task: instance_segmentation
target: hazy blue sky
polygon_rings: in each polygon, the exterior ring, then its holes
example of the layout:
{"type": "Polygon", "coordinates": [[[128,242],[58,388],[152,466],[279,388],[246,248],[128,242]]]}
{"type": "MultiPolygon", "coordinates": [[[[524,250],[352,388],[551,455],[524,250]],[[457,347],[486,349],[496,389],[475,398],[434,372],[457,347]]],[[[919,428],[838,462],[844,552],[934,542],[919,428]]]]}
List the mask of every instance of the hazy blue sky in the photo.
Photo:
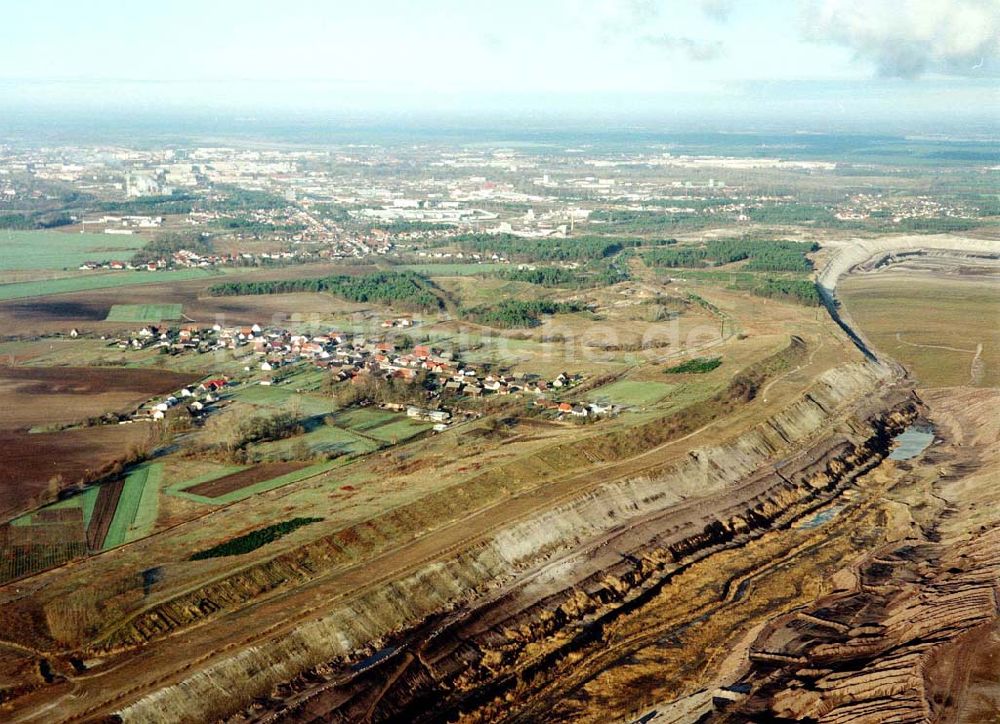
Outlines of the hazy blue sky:
{"type": "Polygon", "coordinates": [[[946,110],[971,104],[986,109],[997,107],[999,0],[326,0],[176,0],[153,3],[136,0],[33,0],[5,3],[0,28],[0,105],[70,103],[96,106],[129,103],[177,107],[196,106],[349,109],[387,108],[456,110],[505,104],[546,105],[586,108],[589,103],[634,103],[637,108],[663,108],[684,101],[715,112],[728,104],[787,103],[830,108],[852,103],[946,110]]]}

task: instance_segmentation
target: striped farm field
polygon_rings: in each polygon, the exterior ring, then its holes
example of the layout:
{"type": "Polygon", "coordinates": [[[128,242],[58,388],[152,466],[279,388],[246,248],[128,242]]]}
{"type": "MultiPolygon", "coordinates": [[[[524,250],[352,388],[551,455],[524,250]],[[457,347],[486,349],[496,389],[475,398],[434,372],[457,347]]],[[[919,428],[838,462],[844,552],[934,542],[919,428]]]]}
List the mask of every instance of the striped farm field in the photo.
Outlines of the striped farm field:
{"type": "Polygon", "coordinates": [[[162,464],[142,464],[131,471],[125,479],[119,500],[102,546],[106,550],[147,535],[151,530],[156,518],[159,490],[162,477],[162,464]]]}
{"type": "Polygon", "coordinates": [[[86,530],[88,549],[93,550],[102,550],[107,539],[112,524],[116,515],[124,486],[124,480],[116,480],[99,486],[94,511],[86,530]]]}
{"type": "Polygon", "coordinates": [[[182,319],[182,304],[114,304],[109,311],[105,321],[138,323],[167,321],[182,319]]]}
{"type": "Polygon", "coordinates": [[[216,505],[231,503],[296,482],[303,479],[334,468],[342,463],[336,460],[301,467],[296,465],[288,472],[272,477],[268,477],[268,471],[278,471],[280,464],[266,463],[244,468],[238,468],[231,472],[222,471],[178,485],[172,485],[166,490],[170,495],[205,504],[216,505]],[[196,490],[213,493],[213,497],[192,492],[196,490]]]}
{"type": "Polygon", "coordinates": [[[220,275],[219,271],[195,268],[172,271],[114,271],[75,275],[66,277],[0,284],[0,300],[7,300],[74,292],[156,283],[183,281],[220,275]]]}

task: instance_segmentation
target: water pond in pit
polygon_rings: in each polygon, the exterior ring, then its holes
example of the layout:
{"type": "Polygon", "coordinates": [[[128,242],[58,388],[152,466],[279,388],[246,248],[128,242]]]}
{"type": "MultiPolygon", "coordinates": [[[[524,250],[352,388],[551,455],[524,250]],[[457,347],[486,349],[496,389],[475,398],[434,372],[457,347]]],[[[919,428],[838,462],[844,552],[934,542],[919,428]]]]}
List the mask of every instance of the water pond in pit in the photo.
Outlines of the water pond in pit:
{"type": "Polygon", "coordinates": [[[816,513],[812,516],[800,522],[796,527],[807,529],[812,529],[820,526],[828,522],[842,510],[844,506],[840,505],[836,505],[825,509],[816,513]]]}
{"type": "MultiPolygon", "coordinates": [[[[913,458],[924,450],[932,443],[934,438],[933,429],[924,425],[912,425],[907,428],[894,439],[895,448],[888,457],[893,460],[905,460],[913,458]]],[[[818,512],[798,523],[795,527],[806,529],[813,529],[825,524],[834,518],[845,507],[841,505],[833,505],[818,512]]]]}
{"type": "Polygon", "coordinates": [[[912,425],[907,428],[894,439],[896,446],[887,458],[891,460],[908,460],[918,455],[926,449],[934,440],[933,428],[923,425],[912,425]]]}

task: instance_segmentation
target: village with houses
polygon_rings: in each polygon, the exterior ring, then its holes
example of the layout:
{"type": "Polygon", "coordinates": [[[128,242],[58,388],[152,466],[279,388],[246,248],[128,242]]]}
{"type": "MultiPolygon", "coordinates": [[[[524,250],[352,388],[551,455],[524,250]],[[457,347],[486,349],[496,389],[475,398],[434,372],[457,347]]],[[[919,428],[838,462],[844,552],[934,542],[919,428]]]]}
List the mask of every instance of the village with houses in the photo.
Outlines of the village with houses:
{"type": "Polygon", "coordinates": [[[494,396],[526,395],[531,405],[557,418],[596,418],[620,413],[623,406],[598,402],[571,402],[560,399],[584,381],[584,375],[563,372],[550,379],[524,371],[495,372],[486,367],[463,362],[454,352],[426,344],[412,344],[407,336],[391,334],[397,330],[409,330],[416,324],[410,317],[386,319],[379,325],[385,334],[374,336],[336,331],[319,334],[296,332],[277,327],[182,324],[178,326],[148,325],[107,340],[108,345],[131,351],[154,349],[168,355],[203,354],[222,351],[243,352],[241,375],[214,377],[142,406],[129,420],[162,420],[171,408],[183,404],[195,419],[209,413],[213,405],[223,400],[227,390],[252,385],[268,387],[286,384],[295,372],[306,367],[324,372],[330,384],[361,386],[370,383],[392,381],[419,386],[420,405],[389,401],[379,403],[383,408],[406,413],[408,417],[433,422],[437,431],[443,431],[451,420],[454,407],[475,415],[475,402],[494,396]]]}

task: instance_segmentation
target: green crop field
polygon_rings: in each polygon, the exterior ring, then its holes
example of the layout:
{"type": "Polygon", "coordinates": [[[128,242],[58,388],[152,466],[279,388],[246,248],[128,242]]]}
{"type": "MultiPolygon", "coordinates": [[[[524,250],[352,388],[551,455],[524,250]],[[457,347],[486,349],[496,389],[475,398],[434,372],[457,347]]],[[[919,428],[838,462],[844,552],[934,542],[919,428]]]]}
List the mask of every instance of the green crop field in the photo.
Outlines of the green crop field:
{"type": "Polygon", "coordinates": [[[163,464],[153,464],[148,466],[148,471],[132,526],[127,539],[132,540],[149,535],[155,526],[159,511],[159,500],[163,479],[163,464]]]}
{"type": "Polygon", "coordinates": [[[81,508],[83,512],[84,527],[89,526],[99,490],[99,486],[90,486],[77,494],[47,505],[33,512],[24,514],[10,521],[12,526],[29,526],[35,524],[35,516],[38,512],[47,510],[81,508]]]}
{"type": "Polygon", "coordinates": [[[387,424],[398,417],[398,413],[372,408],[355,408],[336,415],[335,420],[338,426],[361,432],[365,432],[371,429],[387,424]]]}
{"type": "Polygon", "coordinates": [[[87,261],[105,262],[117,259],[125,261],[145,243],[143,237],[123,235],[66,233],[55,231],[23,231],[1,230],[0,235],[0,271],[48,269],[52,270],[75,269],[87,261]]]}
{"type": "Polygon", "coordinates": [[[74,276],[26,282],[9,283],[0,285],[0,300],[6,300],[73,292],[174,281],[183,281],[218,275],[219,271],[193,268],[170,271],[157,271],[153,272],[133,271],[84,273],[74,276]]]}
{"type": "Polygon", "coordinates": [[[112,521],[102,547],[106,550],[145,536],[151,530],[156,518],[160,485],[162,477],[162,464],[142,464],[128,474],[112,521]]]}
{"type": "Polygon", "coordinates": [[[596,401],[605,401],[616,404],[635,406],[649,405],[658,402],[668,395],[677,386],[672,384],[650,381],[621,380],[591,391],[587,398],[596,401]]]}
{"type": "Polygon", "coordinates": [[[266,460],[274,460],[287,459],[293,447],[302,442],[308,447],[310,454],[317,455],[335,453],[345,455],[369,452],[378,448],[378,444],[340,428],[334,426],[320,425],[308,433],[291,438],[263,443],[253,447],[253,452],[266,460]]]}
{"type": "Polygon", "coordinates": [[[338,426],[348,429],[384,442],[391,443],[404,441],[431,428],[432,424],[412,419],[401,414],[389,411],[370,408],[361,408],[346,411],[335,416],[335,421],[338,426]]]}
{"type": "Polygon", "coordinates": [[[105,321],[142,323],[147,322],[158,322],[168,320],[179,320],[182,316],[182,305],[178,304],[116,304],[111,307],[105,321]]]}
{"type": "Polygon", "coordinates": [[[404,441],[434,427],[431,423],[423,422],[400,416],[396,421],[368,430],[367,434],[378,439],[391,443],[404,441]]]}
{"type": "Polygon", "coordinates": [[[269,386],[253,384],[239,388],[228,395],[232,399],[257,406],[296,410],[303,416],[316,416],[332,413],[337,407],[332,399],[316,395],[296,393],[292,384],[271,385],[269,386]]]}

